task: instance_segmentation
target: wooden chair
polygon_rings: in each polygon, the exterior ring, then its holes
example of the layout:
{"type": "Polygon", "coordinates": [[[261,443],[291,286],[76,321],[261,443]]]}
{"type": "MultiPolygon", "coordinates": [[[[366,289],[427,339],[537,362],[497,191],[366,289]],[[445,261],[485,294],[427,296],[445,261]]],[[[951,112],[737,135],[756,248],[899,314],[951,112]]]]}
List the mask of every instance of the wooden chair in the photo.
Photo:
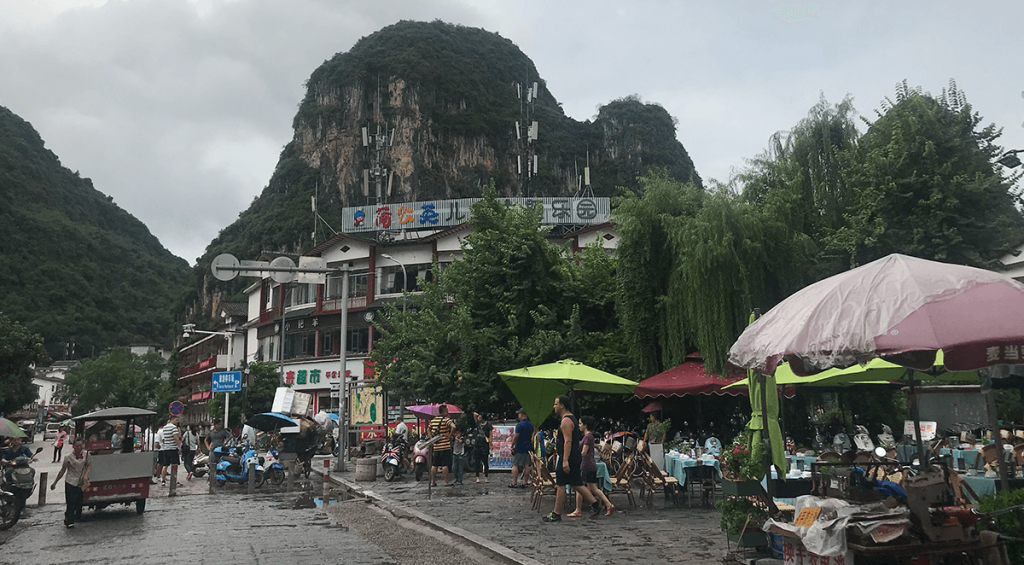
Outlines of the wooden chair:
{"type": "Polygon", "coordinates": [[[638,458],[643,473],[641,477],[641,482],[640,497],[649,508],[653,503],[653,493],[656,488],[660,487],[664,489],[667,498],[671,497],[675,503],[677,500],[679,483],[677,478],[666,475],[661,471],[651,457],[647,454],[641,452],[638,458]]]}
{"type": "Polygon", "coordinates": [[[629,502],[631,508],[637,508],[637,506],[632,489],[631,481],[632,483],[631,471],[633,467],[632,463],[635,453],[629,455],[624,463],[619,469],[617,473],[612,478],[613,490],[613,494],[620,491],[625,493],[629,502]]]}
{"type": "Polygon", "coordinates": [[[531,500],[532,508],[537,512],[541,507],[542,497],[546,494],[555,495],[557,486],[545,462],[533,453],[531,453],[531,470],[533,490],[531,494],[531,500]]]}

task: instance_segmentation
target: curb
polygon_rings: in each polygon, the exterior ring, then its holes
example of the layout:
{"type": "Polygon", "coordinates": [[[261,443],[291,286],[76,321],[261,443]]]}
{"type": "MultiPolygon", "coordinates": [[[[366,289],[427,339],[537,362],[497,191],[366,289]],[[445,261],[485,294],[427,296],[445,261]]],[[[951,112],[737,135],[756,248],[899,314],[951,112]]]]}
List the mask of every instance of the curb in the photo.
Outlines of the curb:
{"type": "MultiPolygon", "coordinates": [[[[545,565],[539,561],[498,544],[471,532],[439,520],[412,508],[394,503],[371,490],[367,490],[349,480],[330,475],[329,480],[333,483],[343,487],[364,497],[379,508],[398,518],[404,518],[416,521],[422,525],[458,538],[474,546],[479,550],[510,563],[521,565],[545,565]]],[[[319,469],[313,471],[323,476],[323,472],[319,469]]]]}

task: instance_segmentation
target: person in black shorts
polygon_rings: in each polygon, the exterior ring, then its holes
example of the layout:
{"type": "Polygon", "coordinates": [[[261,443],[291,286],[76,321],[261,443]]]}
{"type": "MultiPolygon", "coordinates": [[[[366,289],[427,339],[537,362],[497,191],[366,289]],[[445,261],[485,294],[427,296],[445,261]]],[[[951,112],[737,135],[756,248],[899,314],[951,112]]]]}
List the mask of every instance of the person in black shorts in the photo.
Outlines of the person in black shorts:
{"type": "Polygon", "coordinates": [[[596,516],[602,512],[603,507],[585,485],[581,474],[582,458],[581,443],[582,435],[577,418],[570,412],[570,401],[567,396],[561,395],[555,399],[553,409],[560,419],[556,440],[556,485],[561,488],[556,488],[556,497],[554,510],[541,519],[545,522],[561,522],[561,515],[560,510],[564,507],[566,495],[565,485],[572,486],[578,496],[582,496],[591,507],[592,513],[596,516]]]}

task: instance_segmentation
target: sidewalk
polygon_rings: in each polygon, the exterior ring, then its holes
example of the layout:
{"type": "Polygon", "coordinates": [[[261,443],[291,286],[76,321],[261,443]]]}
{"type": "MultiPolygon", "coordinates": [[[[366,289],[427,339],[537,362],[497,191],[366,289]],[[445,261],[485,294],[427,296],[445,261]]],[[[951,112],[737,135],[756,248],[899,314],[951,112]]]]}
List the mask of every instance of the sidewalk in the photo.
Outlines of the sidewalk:
{"type": "MultiPolygon", "coordinates": [[[[427,479],[417,483],[414,477],[405,474],[389,484],[379,477],[373,482],[354,482],[354,465],[350,465],[345,473],[331,473],[332,480],[398,511],[407,510],[445,529],[446,525],[462,530],[542,563],[587,563],[595,561],[603,563],[632,564],[640,558],[646,563],[720,564],[727,553],[727,540],[719,525],[720,514],[717,510],[699,507],[699,500],[688,500],[676,506],[662,494],[655,494],[653,508],[630,509],[625,496],[617,493],[610,496],[618,511],[611,517],[591,517],[585,512],[583,518],[563,518],[561,523],[546,524],[540,518],[554,507],[554,496],[544,496],[541,513],[530,508],[530,489],[508,489],[509,473],[492,473],[490,483],[476,483],[473,475],[466,476],[464,485],[428,489],[427,479]]],[[[322,471],[322,458],[317,458],[312,468],[318,472],[322,471]]]]}

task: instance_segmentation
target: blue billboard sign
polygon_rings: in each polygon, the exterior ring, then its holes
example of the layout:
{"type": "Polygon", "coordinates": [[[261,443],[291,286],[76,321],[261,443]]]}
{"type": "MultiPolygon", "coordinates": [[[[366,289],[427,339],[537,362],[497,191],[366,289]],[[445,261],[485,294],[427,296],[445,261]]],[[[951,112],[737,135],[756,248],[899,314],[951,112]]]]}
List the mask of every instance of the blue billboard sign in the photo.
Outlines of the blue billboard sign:
{"type": "Polygon", "coordinates": [[[212,392],[237,392],[241,391],[242,375],[241,371],[227,371],[223,372],[214,372],[212,375],[212,392]]]}

